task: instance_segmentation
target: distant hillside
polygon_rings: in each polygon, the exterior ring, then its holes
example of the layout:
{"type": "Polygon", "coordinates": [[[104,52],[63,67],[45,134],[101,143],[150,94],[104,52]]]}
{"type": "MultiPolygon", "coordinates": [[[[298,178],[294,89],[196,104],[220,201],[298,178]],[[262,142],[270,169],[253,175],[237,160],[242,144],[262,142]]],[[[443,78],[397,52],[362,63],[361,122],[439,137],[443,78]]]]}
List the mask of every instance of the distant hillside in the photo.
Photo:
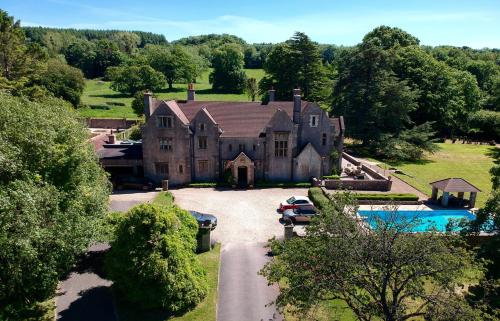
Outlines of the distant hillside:
{"type": "Polygon", "coordinates": [[[57,34],[67,38],[76,38],[88,40],[93,40],[110,39],[116,34],[126,32],[136,34],[140,39],[139,47],[143,47],[148,44],[157,44],[159,45],[168,43],[164,35],[149,32],[137,31],[109,30],[78,29],[76,29],[38,27],[22,27],[28,40],[40,44],[44,44],[46,40],[44,38],[48,35],[53,35],[57,34]]]}

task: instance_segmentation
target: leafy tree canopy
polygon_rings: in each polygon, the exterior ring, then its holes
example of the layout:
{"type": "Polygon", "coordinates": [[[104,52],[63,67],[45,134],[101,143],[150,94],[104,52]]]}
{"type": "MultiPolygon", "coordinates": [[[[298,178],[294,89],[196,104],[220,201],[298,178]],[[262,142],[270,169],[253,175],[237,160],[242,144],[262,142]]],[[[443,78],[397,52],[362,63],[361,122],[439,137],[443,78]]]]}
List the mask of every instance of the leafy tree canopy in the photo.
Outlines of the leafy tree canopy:
{"type": "Polygon", "coordinates": [[[165,78],[162,73],[158,72],[148,65],[124,65],[126,66],[112,67],[108,68],[107,77],[112,80],[111,88],[114,90],[131,95],[132,95],[139,91],[150,90],[155,91],[160,90],[165,82],[165,78]]]}
{"type": "Polygon", "coordinates": [[[469,308],[461,295],[456,292],[457,287],[466,270],[472,263],[472,255],[459,245],[453,236],[445,237],[434,232],[424,233],[407,233],[416,222],[399,220],[395,211],[393,217],[386,222],[378,220],[374,229],[362,228],[354,218],[356,208],[348,196],[337,194],[334,202],[322,210],[321,214],[313,219],[304,237],[283,241],[273,241],[271,246],[275,255],[273,260],[265,266],[261,272],[272,283],[280,286],[280,293],[276,300],[276,305],[281,309],[292,306],[296,313],[306,313],[321,301],[338,299],[344,301],[358,318],[365,321],[378,319],[390,321],[401,321],[416,317],[424,317],[429,320],[446,320],[442,315],[455,315],[450,320],[480,320],[476,312],[469,308]],[[456,315],[457,306],[462,313],[456,315]]]}
{"type": "Polygon", "coordinates": [[[213,70],[210,75],[210,82],[212,85],[213,90],[221,92],[237,93],[241,93],[245,90],[246,75],[243,69],[244,60],[243,59],[243,55],[239,47],[234,44],[227,44],[215,51],[212,63],[213,70]]]}
{"type": "Polygon", "coordinates": [[[97,236],[96,224],[107,210],[109,187],[107,177],[98,163],[92,146],[88,141],[88,133],[66,102],[49,97],[41,102],[35,102],[0,92],[0,170],[0,262],[0,319],[9,319],[9,311],[47,299],[53,295],[59,278],[72,266],[77,255],[83,253],[97,236]]]}
{"type": "Polygon", "coordinates": [[[186,211],[176,207],[166,209],[156,205],[144,204],[131,209],[120,223],[116,231],[115,239],[106,260],[106,267],[112,280],[119,291],[132,302],[138,303],[147,308],[164,308],[170,311],[179,311],[193,307],[207,295],[207,282],[205,273],[194,252],[196,245],[196,237],[198,226],[194,218],[186,211]]]}

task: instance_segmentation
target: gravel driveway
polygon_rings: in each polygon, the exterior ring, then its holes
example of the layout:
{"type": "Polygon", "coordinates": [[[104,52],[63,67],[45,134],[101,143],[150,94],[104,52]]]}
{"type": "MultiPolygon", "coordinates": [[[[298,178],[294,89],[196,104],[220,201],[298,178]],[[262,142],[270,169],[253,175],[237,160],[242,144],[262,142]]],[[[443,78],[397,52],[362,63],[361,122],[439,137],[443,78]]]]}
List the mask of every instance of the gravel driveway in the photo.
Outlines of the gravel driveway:
{"type": "Polygon", "coordinates": [[[175,198],[175,203],[186,210],[194,210],[215,215],[218,219],[218,225],[211,237],[222,244],[248,242],[267,242],[270,237],[283,235],[283,227],[278,221],[280,217],[276,210],[280,202],[294,195],[307,196],[307,189],[283,189],[279,188],[243,190],[224,190],[206,189],[186,188],[171,191],[175,198]]]}
{"type": "Polygon", "coordinates": [[[251,321],[268,320],[279,321],[283,319],[273,305],[267,305],[274,300],[278,294],[278,289],[267,285],[267,280],[257,274],[269,259],[268,251],[265,247],[269,238],[274,236],[283,237],[283,227],[279,222],[280,216],[276,210],[280,202],[294,195],[307,195],[307,189],[273,189],[229,190],[201,189],[188,188],[186,189],[172,190],[176,203],[183,208],[213,214],[218,218],[218,225],[213,234],[213,238],[222,244],[217,315],[217,321],[251,321]]]}

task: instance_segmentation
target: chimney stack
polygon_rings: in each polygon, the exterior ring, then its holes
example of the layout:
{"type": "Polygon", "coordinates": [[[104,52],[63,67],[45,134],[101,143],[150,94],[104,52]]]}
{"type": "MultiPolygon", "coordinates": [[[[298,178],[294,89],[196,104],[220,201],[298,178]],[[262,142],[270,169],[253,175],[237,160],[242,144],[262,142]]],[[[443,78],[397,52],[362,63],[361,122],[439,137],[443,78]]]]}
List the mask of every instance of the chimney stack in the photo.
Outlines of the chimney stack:
{"type": "Polygon", "coordinates": [[[116,142],[116,136],[114,134],[110,134],[109,136],[108,134],[108,144],[115,144],[116,142]]]}
{"type": "Polygon", "coordinates": [[[193,83],[189,83],[188,87],[187,96],[187,101],[194,101],[195,99],[195,92],[194,85],[193,83]]]}
{"type": "Polygon", "coordinates": [[[293,90],[293,100],[294,104],[293,111],[293,122],[297,124],[300,122],[301,108],[301,92],[299,88],[293,90]]]}
{"type": "Polygon", "coordinates": [[[268,92],[269,100],[270,102],[275,101],[275,92],[276,92],[272,86],[271,88],[268,92]]]}
{"type": "Polygon", "coordinates": [[[144,113],[146,121],[148,120],[153,111],[153,100],[152,93],[150,92],[144,92],[144,113]]]}

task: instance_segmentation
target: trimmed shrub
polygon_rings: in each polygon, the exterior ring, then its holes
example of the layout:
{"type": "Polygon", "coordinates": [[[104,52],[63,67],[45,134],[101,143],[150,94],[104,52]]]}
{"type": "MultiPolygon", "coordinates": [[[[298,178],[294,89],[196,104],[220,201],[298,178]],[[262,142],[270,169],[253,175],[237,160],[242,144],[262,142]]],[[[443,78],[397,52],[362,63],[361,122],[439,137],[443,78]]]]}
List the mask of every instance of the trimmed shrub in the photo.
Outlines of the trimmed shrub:
{"type": "Polygon", "coordinates": [[[186,185],[187,187],[198,188],[209,188],[222,187],[226,187],[230,186],[230,184],[225,182],[196,182],[194,183],[190,183],[186,185]]]}
{"type": "Polygon", "coordinates": [[[337,180],[341,178],[340,177],[339,175],[326,175],[328,176],[323,176],[323,179],[333,179],[337,180]]]}
{"type": "Polygon", "coordinates": [[[308,196],[309,198],[318,209],[321,210],[325,209],[328,205],[330,201],[324,194],[320,187],[313,187],[308,190],[308,196]]]}
{"type": "Polygon", "coordinates": [[[197,221],[186,211],[174,206],[167,208],[161,206],[149,204],[142,204],[131,209],[119,223],[111,248],[106,258],[105,266],[109,276],[118,292],[129,301],[139,304],[145,308],[162,308],[172,312],[184,310],[194,307],[206,296],[208,290],[207,285],[206,273],[200,264],[194,252],[196,248],[196,236],[198,229],[197,221]]]}
{"type": "Polygon", "coordinates": [[[408,193],[406,194],[390,193],[392,194],[353,194],[353,198],[359,200],[382,200],[407,201],[418,201],[418,198],[419,199],[417,195],[408,193]]]}
{"type": "Polygon", "coordinates": [[[107,101],[106,104],[112,106],[124,106],[127,105],[123,102],[107,101]]]}

